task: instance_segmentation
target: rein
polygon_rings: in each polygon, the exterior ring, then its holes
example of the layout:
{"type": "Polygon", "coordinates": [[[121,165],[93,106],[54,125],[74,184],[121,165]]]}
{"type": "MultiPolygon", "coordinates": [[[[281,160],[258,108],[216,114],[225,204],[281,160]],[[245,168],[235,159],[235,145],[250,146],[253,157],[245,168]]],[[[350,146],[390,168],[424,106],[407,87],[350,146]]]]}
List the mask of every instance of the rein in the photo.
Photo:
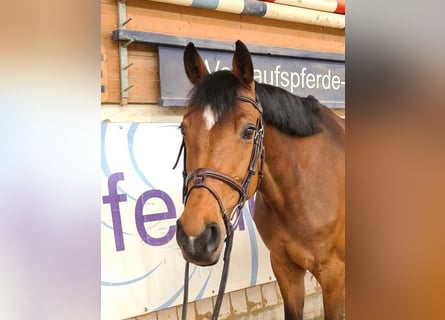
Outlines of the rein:
{"type": "MultiPolygon", "coordinates": [[[[260,186],[263,176],[263,167],[265,154],[263,144],[264,130],[262,120],[263,109],[258,99],[254,100],[245,96],[240,96],[236,99],[250,103],[259,111],[260,115],[257,121],[253,147],[249,164],[246,174],[241,183],[226,174],[207,168],[198,168],[187,174],[186,169],[186,154],[185,141],[183,139],[176,162],[173,169],[177,166],[180,156],[184,151],[183,182],[183,203],[185,204],[191,191],[195,188],[206,188],[214,197],[218,203],[225,226],[226,232],[226,244],[223,259],[224,263],[218,292],[212,316],[212,320],[216,320],[220,310],[227,281],[230,262],[230,255],[232,247],[234,231],[234,225],[237,225],[243,207],[246,200],[247,193],[252,176],[255,174],[258,163],[260,161],[258,170],[259,178],[256,190],[260,186]],[[222,181],[238,192],[240,196],[237,204],[229,216],[217,192],[209,185],[205,183],[206,178],[210,178],[222,181]],[[231,219],[236,211],[233,225],[231,219]],[[188,188],[189,182],[192,182],[192,186],[188,188]]],[[[189,262],[186,261],[185,268],[182,316],[182,320],[185,320],[187,315],[188,294],[189,272],[189,262]]]]}

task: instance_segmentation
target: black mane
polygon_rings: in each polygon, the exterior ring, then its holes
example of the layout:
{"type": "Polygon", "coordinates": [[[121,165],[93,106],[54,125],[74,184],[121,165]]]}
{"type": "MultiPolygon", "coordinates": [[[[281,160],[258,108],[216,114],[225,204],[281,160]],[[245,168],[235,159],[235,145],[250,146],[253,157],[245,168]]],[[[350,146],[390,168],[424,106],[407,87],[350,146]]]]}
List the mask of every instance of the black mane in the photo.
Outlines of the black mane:
{"type": "Polygon", "coordinates": [[[256,83],[256,93],[263,107],[264,111],[263,118],[267,124],[275,126],[281,131],[292,135],[301,136],[307,136],[320,132],[320,106],[318,101],[311,95],[305,98],[294,95],[281,88],[266,84],[256,83]]]}
{"type": "MultiPolygon", "coordinates": [[[[320,132],[320,119],[319,114],[320,109],[318,100],[311,96],[304,98],[294,95],[283,89],[273,86],[256,82],[256,94],[264,109],[263,118],[266,123],[275,127],[281,131],[288,134],[298,136],[307,136],[320,132]]],[[[212,107],[212,110],[216,115],[220,119],[230,112],[232,108],[236,105],[237,91],[241,85],[238,79],[229,71],[226,70],[213,73],[209,75],[196,84],[190,93],[189,107],[198,107],[202,108],[208,105],[212,107]]]]}

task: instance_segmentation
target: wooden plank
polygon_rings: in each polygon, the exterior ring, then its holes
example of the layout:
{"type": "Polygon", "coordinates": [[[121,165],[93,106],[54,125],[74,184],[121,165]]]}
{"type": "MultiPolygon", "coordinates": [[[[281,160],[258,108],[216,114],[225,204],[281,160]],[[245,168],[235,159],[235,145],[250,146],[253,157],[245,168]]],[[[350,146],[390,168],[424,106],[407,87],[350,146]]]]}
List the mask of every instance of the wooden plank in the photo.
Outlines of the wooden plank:
{"type": "Polygon", "coordinates": [[[127,92],[129,93],[128,100],[134,103],[157,103],[159,94],[159,81],[144,80],[138,79],[133,80],[129,78],[129,84],[134,86],[127,92]]]}
{"type": "Polygon", "coordinates": [[[101,3],[104,4],[114,4],[114,5],[116,4],[116,0],[101,0],[101,3]]]}
{"type": "Polygon", "coordinates": [[[101,110],[101,122],[156,122],[165,123],[163,122],[180,123],[183,117],[188,108],[179,107],[161,108],[156,104],[132,105],[128,105],[124,107],[108,104],[103,104],[101,110]]]}
{"type": "MultiPolygon", "coordinates": [[[[138,79],[129,81],[130,84],[135,85],[128,92],[129,94],[128,101],[132,103],[158,103],[159,91],[159,81],[142,80],[138,79]]],[[[119,79],[109,79],[109,84],[108,101],[102,101],[102,103],[120,103],[120,83],[119,79]]]]}
{"type": "MultiPolygon", "coordinates": [[[[134,64],[128,68],[129,72],[129,79],[136,79],[158,81],[159,79],[159,67],[157,59],[157,56],[153,58],[141,56],[133,55],[129,55],[129,62],[134,64]]],[[[108,63],[108,73],[111,75],[108,77],[118,79],[119,71],[119,65],[115,63],[108,63]]]]}
{"type": "Polygon", "coordinates": [[[310,50],[344,53],[344,30],[320,27],[283,21],[271,20],[258,17],[232,14],[203,9],[178,6],[142,0],[127,0],[128,8],[126,14],[134,19],[126,26],[130,29],[182,36],[189,36],[227,41],[234,41],[240,39],[249,43],[282,47],[303,48],[310,50]]]}
{"type": "Polygon", "coordinates": [[[113,1],[113,4],[110,4],[102,2],[101,5],[101,28],[116,28],[118,27],[117,22],[117,14],[118,14],[117,10],[116,1],[113,1]]]}

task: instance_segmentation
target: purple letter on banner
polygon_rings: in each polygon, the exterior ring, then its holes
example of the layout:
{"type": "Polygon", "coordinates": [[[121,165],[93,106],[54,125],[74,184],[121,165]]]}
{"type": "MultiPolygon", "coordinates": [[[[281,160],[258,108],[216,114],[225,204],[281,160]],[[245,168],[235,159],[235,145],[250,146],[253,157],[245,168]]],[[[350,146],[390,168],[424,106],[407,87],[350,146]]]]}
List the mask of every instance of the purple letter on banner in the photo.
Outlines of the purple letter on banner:
{"type": "Polygon", "coordinates": [[[108,181],[108,187],[109,195],[103,197],[103,203],[109,203],[111,207],[111,210],[116,250],[121,251],[125,249],[124,244],[123,236],[121,219],[119,202],[123,202],[127,201],[127,194],[117,194],[117,184],[120,180],[124,180],[124,176],[122,172],[118,172],[113,174],[109,176],[108,181]]]}
{"type": "Polygon", "coordinates": [[[172,239],[175,234],[176,230],[176,226],[174,225],[169,226],[167,233],[161,237],[154,237],[149,235],[145,227],[145,222],[159,221],[163,220],[172,219],[176,218],[176,213],[175,208],[173,202],[169,196],[164,192],[160,190],[150,190],[143,193],[137,200],[135,210],[135,216],[137,229],[140,236],[143,241],[150,245],[154,246],[158,246],[163,245],[167,243],[172,239]],[[143,208],[146,202],[152,198],[159,198],[163,200],[167,207],[167,212],[146,214],[145,216],[143,213],[143,208]]]}

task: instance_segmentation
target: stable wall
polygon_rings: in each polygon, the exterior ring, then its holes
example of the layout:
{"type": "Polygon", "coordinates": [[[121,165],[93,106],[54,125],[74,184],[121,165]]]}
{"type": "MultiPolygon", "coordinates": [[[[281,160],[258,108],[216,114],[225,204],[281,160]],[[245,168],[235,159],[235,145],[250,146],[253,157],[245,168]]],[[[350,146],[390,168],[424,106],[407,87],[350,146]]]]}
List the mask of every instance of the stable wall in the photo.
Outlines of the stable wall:
{"type": "MultiPolygon", "coordinates": [[[[160,33],[182,37],[190,37],[234,42],[239,39],[248,45],[253,44],[345,54],[345,30],[267,19],[263,18],[160,3],[146,0],[126,0],[127,17],[132,19],[125,27],[134,30],[160,33]]],[[[128,104],[121,105],[118,43],[111,38],[112,31],[118,28],[117,0],[101,0],[101,56],[102,122],[134,123],[139,122],[180,122],[185,111],[184,107],[158,107],[158,100],[160,96],[158,54],[158,45],[133,43],[128,46],[129,72],[129,83],[134,86],[129,90],[128,104]]],[[[283,315],[281,296],[276,283],[274,281],[253,287],[226,293],[221,311],[221,319],[280,319],[283,315]]],[[[317,319],[322,318],[321,292],[314,278],[308,273],[307,278],[305,319],[317,319]]],[[[212,308],[215,299],[209,298],[190,303],[188,319],[205,319],[212,308]]],[[[142,320],[180,319],[180,305],[168,309],[137,316],[131,319],[142,320]]],[[[335,111],[343,115],[344,109],[335,111]]],[[[182,265],[179,272],[182,274],[182,265]]]]}
{"type": "MultiPolygon", "coordinates": [[[[203,9],[165,4],[146,0],[127,0],[127,17],[133,19],[126,25],[128,29],[186,37],[193,37],[234,42],[239,39],[248,45],[253,44],[338,53],[344,54],[345,39],[343,30],[289,22],[267,19],[260,17],[232,14],[203,9]]],[[[129,83],[135,86],[129,90],[128,104],[157,104],[159,96],[159,72],[157,46],[144,44],[129,44],[129,63],[134,63],[129,69],[129,83]]],[[[118,43],[110,38],[113,30],[118,28],[117,19],[117,1],[109,0],[102,0],[101,6],[102,10],[101,32],[102,74],[102,83],[103,87],[102,100],[104,106],[111,104],[119,104],[121,100],[120,96],[118,43]]]]}

